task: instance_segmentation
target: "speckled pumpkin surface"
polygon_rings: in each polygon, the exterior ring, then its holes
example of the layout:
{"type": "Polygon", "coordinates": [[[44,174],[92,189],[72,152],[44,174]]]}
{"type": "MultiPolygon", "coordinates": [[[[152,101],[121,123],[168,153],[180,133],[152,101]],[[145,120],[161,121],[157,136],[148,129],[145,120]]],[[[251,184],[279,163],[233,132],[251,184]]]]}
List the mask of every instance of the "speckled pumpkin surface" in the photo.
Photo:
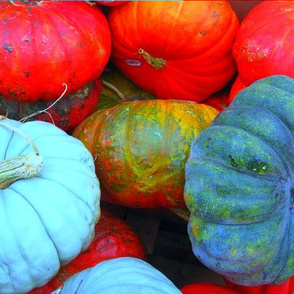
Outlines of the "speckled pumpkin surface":
{"type": "Polygon", "coordinates": [[[137,101],[127,102],[108,109],[98,111],[91,115],[76,128],[73,135],[83,142],[95,158],[96,170],[97,175],[107,193],[103,193],[103,200],[109,202],[137,208],[153,208],[157,207],[182,208],[186,206],[183,199],[184,177],[184,167],[189,154],[191,144],[194,138],[204,129],[208,127],[213,118],[217,115],[218,111],[208,105],[201,105],[194,102],[171,100],[151,100],[147,101],[137,101]]]}
{"type": "Polygon", "coordinates": [[[294,274],[294,235],[293,198],[294,144],[293,134],[294,130],[294,80],[284,76],[272,76],[256,82],[238,94],[230,106],[226,109],[194,140],[186,167],[185,200],[191,213],[188,228],[194,254],[206,265],[234,283],[251,286],[256,285],[282,283],[294,274]]]}

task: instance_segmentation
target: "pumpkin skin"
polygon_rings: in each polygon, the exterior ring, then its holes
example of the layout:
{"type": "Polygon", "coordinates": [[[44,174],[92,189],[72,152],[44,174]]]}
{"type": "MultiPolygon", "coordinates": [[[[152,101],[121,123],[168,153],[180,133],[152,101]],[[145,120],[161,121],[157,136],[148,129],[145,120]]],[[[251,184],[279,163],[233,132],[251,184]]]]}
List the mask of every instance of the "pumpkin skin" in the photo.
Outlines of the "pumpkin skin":
{"type": "Polygon", "coordinates": [[[107,0],[103,1],[94,1],[102,5],[107,6],[115,6],[123,4],[129,1],[120,1],[110,0],[107,0]]]}
{"type": "Polygon", "coordinates": [[[185,171],[186,179],[184,196],[187,206],[191,213],[188,228],[194,254],[207,266],[219,273],[233,283],[246,286],[254,286],[268,284],[281,284],[294,274],[294,258],[293,199],[292,184],[294,164],[294,106],[294,80],[286,76],[271,76],[256,82],[237,94],[231,105],[219,114],[209,127],[194,140],[185,171]]]}
{"type": "Polygon", "coordinates": [[[225,281],[227,285],[228,288],[237,291],[238,294],[293,294],[294,292],[294,279],[293,277],[289,279],[284,283],[280,285],[267,285],[251,287],[248,287],[234,284],[226,280],[225,281]]]}
{"type": "Polygon", "coordinates": [[[294,60],[294,53],[292,49],[292,45],[294,41],[294,32],[288,28],[292,23],[294,15],[294,5],[293,1],[262,1],[250,11],[240,25],[233,48],[233,54],[236,61],[239,74],[243,83],[247,86],[259,79],[272,75],[286,75],[294,78],[294,70],[293,66],[294,60]]]}
{"type": "MultiPolygon", "coordinates": [[[[100,194],[99,183],[95,173],[92,156],[81,142],[50,123],[38,121],[22,123],[8,119],[2,119],[0,127],[0,158],[1,180],[3,171],[3,165],[6,161],[19,156],[30,154],[32,148],[28,142],[15,131],[11,131],[7,127],[12,127],[25,134],[35,143],[43,160],[43,164],[39,174],[30,178],[19,179],[8,186],[0,189],[0,236],[1,240],[0,269],[0,293],[25,293],[48,282],[57,272],[60,266],[67,263],[88,247],[94,235],[94,227],[100,215],[100,194]]],[[[19,161],[20,157],[15,158],[19,161]]]]}
{"type": "Polygon", "coordinates": [[[121,257],[102,262],[94,267],[85,270],[73,276],[66,280],[59,294],[70,294],[74,293],[79,294],[92,294],[96,293],[103,294],[118,294],[116,293],[127,294],[133,293],[140,294],[146,293],[161,294],[181,294],[180,290],[163,274],[145,261],[136,258],[128,257],[121,257]]]}
{"type": "Polygon", "coordinates": [[[244,84],[239,75],[238,75],[235,80],[230,90],[229,97],[229,104],[231,104],[234,98],[239,92],[245,88],[246,88],[245,84],[244,84]]]}
{"type": "Polygon", "coordinates": [[[1,48],[0,53],[0,94],[7,99],[25,102],[33,102],[40,99],[47,100],[56,100],[64,90],[63,83],[68,86],[68,94],[77,91],[88,83],[98,78],[103,71],[105,66],[109,59],[111,42],[109,26],[105,16],[98,7],[93,7],[82,1],[30,1],[26,2],[14,1],[1,1],[0,6],[0,29],[2,33],[0,39],[1,48]]]}
{"type": "Polygon", "coordinates": [[[69,263],[60,269],[56,276],[45,285],[42,287],[33,289],[29,294],[51,294],[56,289],[62,286],[64,281],[71,276],[81,271],[94,266],[101,262],[109,259],[128,256],[138,258],[143,260],[147,260],[147,253],[145,247],[131,227],[124,221],[110,212],[110,211],[102,206],[101,209],[101,215],[99,221],[95,227],[95,234],[91,243],[87,249],[81,253],[69,263]]]}
{"type": "Polygon", "coordinates": [[[154,208],[158,207],[181,208],[185,207],[183,196],[184,180],[184,168],[192,141],[204,128],[208,127],[213,118],[217,115],[218,111],[210,106],[176,100],[158,100],[138,101],[126,102],[108,109],[97,111],[88,117],[74,130],[73,135],[83,142],[95,159],[96,173],[101,183],[102,194],[102,199],[106,202],[136,208],[154,208]]]}
{"type": "Polygon", "coordinates": [[[196,284],[190,284],[183,287],[181,289],[182,294],[239,294],[239,293],[233,290],[225,288],[221,286],[210,283],[198,283],[196,284]]]}
{"type": "Polygon", "coordinates": [[[159,99],[172,99],[189,100],[199,102],[204,100],[214,93],[224,88],[233,76],[236,70],[235,63],[232,54],[232,48],[235,36],[239,26],[239,22],[235,13],[226,1],[131,1],[125,5],[114,7],[109,12],[108,19],[112,36],[112,46],[111,59],[120,70],[137,85],[153,94],[159,99]]]}
{"type": "Polygon", "coordinates": [[[208,105],[215,108],[216,109],[220,112],[226,108],[229,104],[229,93],[227,89],[225,90],[224,90],[214,94],[207,99],[202,102],[203,104],[208,105]]]}
{"type": "Polygon", "coordinates": [[[16,120],[20,120],[27,117],[29,118],[25,121],[36,120],[46,121],[53,123],[58,127],[65,131],[70,132],[89,115],[95,111],[99,101],[99,95],[102,89],[102,85],[99,79],[89,83],[79,90],[65,97],[61,98],[58,102],[52,101],[39,100],[35,102],[20,102],[13,100],[8,100],[0,96],[0,113],[4,114],[9,113],[9,118],[16,120]],[[32,113],[37,113],[33,116],[29,117],[32,113]],[[46,112],[41,112],[46,109],[46,112]]]}

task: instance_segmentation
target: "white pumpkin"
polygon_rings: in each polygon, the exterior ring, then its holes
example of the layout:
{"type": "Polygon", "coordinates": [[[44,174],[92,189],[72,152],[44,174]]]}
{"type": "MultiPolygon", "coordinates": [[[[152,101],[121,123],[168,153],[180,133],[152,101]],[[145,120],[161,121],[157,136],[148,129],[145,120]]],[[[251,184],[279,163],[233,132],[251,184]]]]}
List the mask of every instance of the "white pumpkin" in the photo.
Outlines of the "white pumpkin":
{"type": "Polygon", "coordinates": [[[95,174],[93,158],[81,141],[69,135],[52,124],[39,121],[22,123],[1,117],[0,124],[0,247],[0,293],[24,293],[49,281],[57,272],[61,265],[65,264],[74,258],[83,250],[87,248],[93,237],[94,227],[100,216],[100,193],[99,182],[95,174]]]}
{"type": "Polygon", "coordinates": [[[145,261],[131,257],[122,257],[104,261],[91,268],[85,270],[72,276],[66,280],[61,290],[57,290],[53,293],[66,294],[148,294],[181,294],[181,292],[165,275],[145,261]]]}

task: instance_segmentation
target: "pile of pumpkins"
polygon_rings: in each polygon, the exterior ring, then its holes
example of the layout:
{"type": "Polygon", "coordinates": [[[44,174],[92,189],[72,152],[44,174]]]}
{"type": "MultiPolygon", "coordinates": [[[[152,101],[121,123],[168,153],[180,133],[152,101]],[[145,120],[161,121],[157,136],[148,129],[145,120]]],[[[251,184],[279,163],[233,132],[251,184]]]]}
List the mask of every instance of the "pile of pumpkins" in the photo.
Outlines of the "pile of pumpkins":
{"type": "Polygon", "coordinates": [[[22,1],[0,1],[0,212],[0,293],[49,293],[90,293],[230,294],[293,293],[294,257],[294,200],[293,183],[294,161],[294,55],[293,51],[294,33],[291,28],[294,11],[294,3],[290,1],[259,1],[241,22],[229,1],[22,1]],[[160,208],[184,211],[190,216],[187,227],[194,255],[206,266],[225,278],[226,287],[204,283],[185,286],[181,289],[149,263],[144,245],[129,225],[109,211],[107,206],[112,204],[138,209],[160,208]]]}

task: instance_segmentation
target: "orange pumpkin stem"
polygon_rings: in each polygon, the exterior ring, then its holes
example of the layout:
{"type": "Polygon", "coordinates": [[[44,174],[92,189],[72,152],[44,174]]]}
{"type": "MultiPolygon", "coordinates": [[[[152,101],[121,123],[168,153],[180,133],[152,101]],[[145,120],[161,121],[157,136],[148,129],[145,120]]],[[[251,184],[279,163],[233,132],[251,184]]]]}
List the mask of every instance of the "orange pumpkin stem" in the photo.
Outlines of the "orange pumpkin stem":
{"type": "Polygon", "coordinates": [[[141,47],[138,51],[139,54],[143,56],[143,57],[149,65],[150,65],[155,69],[160,69],[165,67],[167,62],[164,59],[160,58],[156,58],[152,56],[144,50],[141,47]]]}

